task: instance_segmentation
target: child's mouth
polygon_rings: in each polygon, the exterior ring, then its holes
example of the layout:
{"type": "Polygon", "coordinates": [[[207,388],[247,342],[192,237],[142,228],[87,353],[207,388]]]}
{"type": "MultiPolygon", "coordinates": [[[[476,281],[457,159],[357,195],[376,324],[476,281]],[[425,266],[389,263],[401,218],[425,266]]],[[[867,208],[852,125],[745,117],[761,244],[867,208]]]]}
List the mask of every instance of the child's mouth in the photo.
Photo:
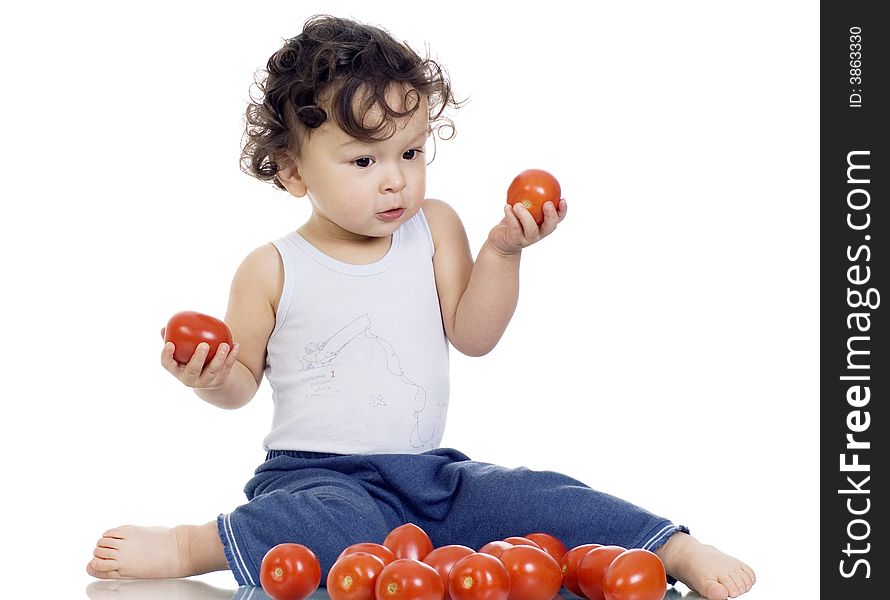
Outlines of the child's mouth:
{"type": "Polygon", "coordinates": [[[402,207],[393,209],[377,213],[378,217],[384,220],[395,220],[401,217],[405,211],[402,207]]]}

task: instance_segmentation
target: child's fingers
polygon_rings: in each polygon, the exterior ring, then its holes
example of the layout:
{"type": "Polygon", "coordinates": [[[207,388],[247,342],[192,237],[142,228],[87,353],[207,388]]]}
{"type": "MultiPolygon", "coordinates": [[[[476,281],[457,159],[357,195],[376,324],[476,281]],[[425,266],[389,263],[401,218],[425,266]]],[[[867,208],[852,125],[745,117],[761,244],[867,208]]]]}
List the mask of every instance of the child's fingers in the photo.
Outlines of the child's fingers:
{"type": "Polygon", "coordinates": [[[167,370],[175,374],[179,365],[178,364],[173,357],[175,350],[175,345],[171,342],[167,342],[162,349],[161,360],[162,366],[167,370]]]}
{"type": "Polygon", "coordinates": [[[504,221],[510,231],[521,232],[522,226],[518,218],[515,213],[512,205],[507,204],[504,207],[505,216],[504,221]]]}
{"type": "Polygon", "coordinates": [[[199,378],[204,366],[205,360],[209,352],[209,345],[205,342],[201,342],[196,348],[191,358],[185,367],[184,374],[187,378],[193,381],[197,380],[199,378]]]}
{"type": "Polygon", "coordinates": [[[209,363],[204,367],[203,374],[212,381],[215,377],[225,370],[225,364],[229,354],[230,349],[229,345],[225,343],[221,343],[218,347],[216,353],[209,363]]]}
{"type": "Polygon", "coordinates": [[[233,366],[237,360],[237,357],[240,351],[240,344],[235,343],[231,351],[225,361],[224,368],[226,370],[230,370],[233,366]]]}
{"type": "Polygon", "coordinates": [[[560,219],[557,210],[554,206],[553,203],[548,201],[543,206],[544,220],[540,227],[540,233],[541,237],[545,237],[555,230],[560,219]]]}
{"type": "Polygon", "coordinates": [[[568,208],[567,206],[567,202],[565,198],[561,198],[558,203],[557,211],[560,223],[564,219],[567,213],[568,208]]]}
{"type": "Polygon", "coordinates": [[[538,225],[529,211],[520,203],[516,203],[514,206],[514,213],[520,221],[522,228],[524,237],[529,240],[533,240],[537,237],[538,225]]]}

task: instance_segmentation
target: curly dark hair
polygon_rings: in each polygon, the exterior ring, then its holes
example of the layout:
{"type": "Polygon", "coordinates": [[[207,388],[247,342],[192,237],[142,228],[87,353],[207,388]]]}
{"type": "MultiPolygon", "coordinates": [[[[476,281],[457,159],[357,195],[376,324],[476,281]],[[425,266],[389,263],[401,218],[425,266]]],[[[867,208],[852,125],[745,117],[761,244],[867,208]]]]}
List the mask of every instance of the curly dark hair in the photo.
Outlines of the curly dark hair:
{"type": "Polygon", "coordinates": [[[240,167],[246,173],[284,189],[277,177],[280,167],[274,158],[286,149],[298,157],[301,150],[301,136],[309,134],[329,118],[327,107],[337,125],[350,136],[367,142],[387,139],[395,133],[394,120],[412,116],[421,105],[421,97],[428,99],[430,130],[443,139],[450,139],[454,133],[454,124],[444,113],[448,107],[458,108],[462,103],[454,98],[447,73],[439,64],[428,57],[423,59],[405,43],[397,41],[385,30],[347,19],[318,14],[306,20],[301,34],[288,40],[269,59],[265,70],[259,70],[254,86],[260,93],[248,104],[240,167]],[[399,84],[404,92],[404,111],[389,105],[386,99],[392,84],[399,84]],[[365,116],[376,107],[381,110],[382,118],[369,127],[365,125],[365,116]]]}

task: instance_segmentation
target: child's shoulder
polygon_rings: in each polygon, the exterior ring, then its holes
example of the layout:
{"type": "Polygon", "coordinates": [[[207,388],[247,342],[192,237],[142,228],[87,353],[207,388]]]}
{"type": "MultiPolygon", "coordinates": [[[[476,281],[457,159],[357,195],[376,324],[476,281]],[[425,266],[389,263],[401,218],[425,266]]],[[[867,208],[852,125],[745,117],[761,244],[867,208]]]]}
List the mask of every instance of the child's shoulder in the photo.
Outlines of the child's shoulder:
{"type": "Polygon", "coordinates": [[[429,198],[424,200],[423,205],[423,212],[428,224],[435,246],[439,246],[440,242],[451,239],[456,237],[460,238],[465,236],[463,224],[458,214],[450,205],[443,201],[438,199],[429,198]]]}
{"type": "Polygon", "coordinates": [[[280,295],[284,280],[284,269],[280,255],[276,247],[270,242],[256,248],[245,257],[236,271],[233,282],[233,287],[262,293],[272,301],[280,295]]]}

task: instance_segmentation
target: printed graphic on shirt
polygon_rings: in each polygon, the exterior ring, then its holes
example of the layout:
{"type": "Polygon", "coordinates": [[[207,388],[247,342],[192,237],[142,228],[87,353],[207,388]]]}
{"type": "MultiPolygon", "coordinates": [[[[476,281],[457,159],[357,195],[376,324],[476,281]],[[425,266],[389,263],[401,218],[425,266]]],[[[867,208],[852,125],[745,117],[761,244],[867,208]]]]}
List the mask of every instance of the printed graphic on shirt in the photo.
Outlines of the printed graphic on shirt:
{"type": "Polygon", "coordinates": [[[373,333],[370,316],[365,314],[355,319],[323,341],[309,343],[305,348],[305,354],[299,359],[304,371],[324,369],[325,373],[317,373],[303,381],[311,385],[312,392],[307,395],[309,399],[322,399],[330,393],[335,377],[349,376],[338,370],[337,358],[350,347],[363,341],[370,342],[379,353],[373,352],[381,361],[374,360],[372,364],[381,366],[387,372],[368,378],[366,384],[372,386],[367,393],[368,407],[385,410],[393,406],[408,406],[414,422],[409,441],[411,447],[433,449],[439,432],[439,419],[428,414],[427,407],[427,393],[424,387],[413,381],[402,368],[398,353],[388,340],[373,333]],[[399,383],[393,393],[393,378],[399,383]],[[387,398],[394,393],[397,398],[387,398]]]}

